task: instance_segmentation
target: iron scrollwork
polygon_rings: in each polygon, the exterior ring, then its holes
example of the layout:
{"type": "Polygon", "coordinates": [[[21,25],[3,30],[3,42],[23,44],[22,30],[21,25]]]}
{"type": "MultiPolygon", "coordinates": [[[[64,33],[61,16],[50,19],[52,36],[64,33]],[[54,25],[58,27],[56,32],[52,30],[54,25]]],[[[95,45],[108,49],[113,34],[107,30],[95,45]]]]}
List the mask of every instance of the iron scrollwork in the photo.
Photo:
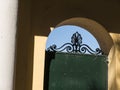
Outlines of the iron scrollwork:
{"type": "Polygon", "coordinates": [[[84,44],[82,44],[82,39],[81,34],[80,34],[77,32],[73,34],[71,38],[71,43],[66,43],[60,47],[58,49],[57,46],[54,44],[48,48],[47,47],[47,51],[56,52],[64,52],[65,51],[69,53],[73,53],[86,54],[86,53],[98,55],[102,55],[103,53],[101,49],[97,48],[95,50],[91,49],[88,45],[84,44]]]}

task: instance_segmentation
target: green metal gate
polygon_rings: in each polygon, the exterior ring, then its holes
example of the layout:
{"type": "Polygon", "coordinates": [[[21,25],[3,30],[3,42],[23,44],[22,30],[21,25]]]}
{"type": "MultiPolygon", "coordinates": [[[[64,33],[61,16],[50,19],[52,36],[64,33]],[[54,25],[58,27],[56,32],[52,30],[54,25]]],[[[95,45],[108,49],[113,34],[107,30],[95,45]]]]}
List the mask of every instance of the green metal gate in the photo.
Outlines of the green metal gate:
{"type": "Polygon", "coordinates": [[[84,44],[81,43],[79,39],[80,39],[79,33],[77,32],[73,34],[72,39],[73,39],[72,44],[68,43],[67,44],[63,45],[63,47],[66,46],[65,48],[61,50],[59,51],[60,48],[56,48],[56,45],[50,46],[46,52],[45,67],[44,87],[44,90],[107,90],[108,88],[108,69],[107,56],[102,54],[104,53],[99,49],[93,50],[88,46],[84,44]],[[64,50],[66,49],[67,52],[62,52],[60,51],[64,50]],[[86,54],[86,52],[88,52],[91,54],[86,54]],[[68,47],[67,45],[68,44],[68,47]]]}

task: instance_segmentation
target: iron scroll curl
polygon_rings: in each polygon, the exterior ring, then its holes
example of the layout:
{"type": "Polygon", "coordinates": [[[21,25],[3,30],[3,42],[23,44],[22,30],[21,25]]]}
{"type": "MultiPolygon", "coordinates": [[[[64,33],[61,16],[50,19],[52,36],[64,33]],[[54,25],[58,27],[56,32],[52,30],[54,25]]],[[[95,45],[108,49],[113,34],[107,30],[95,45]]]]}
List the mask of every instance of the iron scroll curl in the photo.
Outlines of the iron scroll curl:
{"type": "Polygon", "coordinates": [[[66,43],[61,46],[62,47],[56,47],[58,46],[54,44],[47,48],[47,51],[50,52],[64,52],[71,53],[86,54],[90,54],[99,55],[103,55],[104,54],[102,50],[98,48],[97,48],[94,50],[87,45],[88,44],[83,44],[82,42],[82,38],[81,34],[80,34],[77,32],[76,32],[72,35],[71,39],[71,43],[66,43]]]}

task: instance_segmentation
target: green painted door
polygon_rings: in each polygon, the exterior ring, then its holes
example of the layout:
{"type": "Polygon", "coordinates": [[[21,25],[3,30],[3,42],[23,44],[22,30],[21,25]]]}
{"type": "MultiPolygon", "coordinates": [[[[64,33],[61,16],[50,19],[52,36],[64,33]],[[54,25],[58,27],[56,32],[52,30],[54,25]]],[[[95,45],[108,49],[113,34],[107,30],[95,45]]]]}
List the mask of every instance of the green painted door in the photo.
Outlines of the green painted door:
{"type": "Polygon", "coordinates": [[[78,54],[66,53],[62,53],[56,52],[58,53],[47,53],[46,56],[47,57],[45,61],[45,73],[44,86],[44,90],[107,90],[108,86],[107,84],[108,78],[108,69],[107,60],[107,56],[101,55],[97,56],[97,55],[78,54]]]}

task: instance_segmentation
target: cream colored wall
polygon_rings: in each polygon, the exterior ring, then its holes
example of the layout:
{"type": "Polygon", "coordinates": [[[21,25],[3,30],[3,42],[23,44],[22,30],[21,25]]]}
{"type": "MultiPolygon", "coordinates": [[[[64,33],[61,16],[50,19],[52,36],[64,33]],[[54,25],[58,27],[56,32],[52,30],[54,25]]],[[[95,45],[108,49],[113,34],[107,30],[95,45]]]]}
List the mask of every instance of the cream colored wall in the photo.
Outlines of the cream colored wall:
{"type": "Polygon", "coordinates": [[[46,41],[47,37],[39,36],[35,36],[34,39],[34,54],[33,69],[33,79],[32,90],[43,90],[43,85],[44,71],[44,65],[45,51],[46,41]]]}
{"type": "Polygon", "coordinates": [[[109,69],[108,73],[109,79],[108,84],[109,82],[108,86],[109,84],[109,90],[120,90],[120,34],[111,33],[110,35],[112,36],[114,43],[114,45],[111,50],[109,56],[109,69]]]}

